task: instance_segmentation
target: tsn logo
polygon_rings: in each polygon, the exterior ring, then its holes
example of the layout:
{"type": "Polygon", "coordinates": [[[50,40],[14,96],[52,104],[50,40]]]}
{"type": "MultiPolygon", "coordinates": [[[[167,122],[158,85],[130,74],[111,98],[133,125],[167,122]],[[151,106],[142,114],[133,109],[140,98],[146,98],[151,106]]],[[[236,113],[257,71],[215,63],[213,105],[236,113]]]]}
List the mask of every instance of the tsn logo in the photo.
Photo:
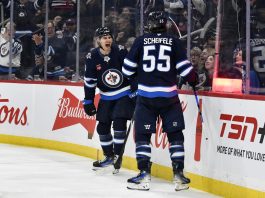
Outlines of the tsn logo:
{"type": "Polygon", "coordinates": [[[222,127],[220,133],[220,137],[226,137],[230,139],[236,139],[244,141],[244,140],[248,140],[251,142],[255,142],[255,141],[258,137],[257,138],[257,133],[261,135],[259,139],[259,143],[263,143],[264,138],[265,134],[265,124],[264,122],[264,127],[258,129],[258,123],[256,118],[254,117],[243,116],[237,115],[226,114],[222,114],[220,115],[220,119],[222,122],[222,127]],[[250,137],[250,139],[246,138],[246,136],[250,137]],[[232,123],[229,125],[227,124],[232,123]]]}

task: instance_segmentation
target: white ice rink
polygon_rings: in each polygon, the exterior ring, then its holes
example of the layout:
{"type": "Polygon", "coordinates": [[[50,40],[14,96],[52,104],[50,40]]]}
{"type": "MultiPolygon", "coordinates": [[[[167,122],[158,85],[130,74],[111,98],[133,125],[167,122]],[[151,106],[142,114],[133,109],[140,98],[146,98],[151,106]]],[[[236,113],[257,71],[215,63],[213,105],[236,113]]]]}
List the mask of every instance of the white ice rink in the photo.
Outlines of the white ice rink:
{"type": "Polygon", "coordinates": [[[136,172],[122,169],[119,175],[114,176],[110,173],[106,173],[100,175],[91,170],[93,160],[83,157],[62,152],[35,148],[3,144],[0,144],[0,198],[96,198],[100,198],[104,197],[109,198],[163,198],[189,197],[196,198],[215,197],[215,196],[199,191],[192,189],[185,191],[175,192],[173,184],[167,181],[158,179],[152,177],[151,188],[149,191],[142,191],[128,190],[126,187],[126,180],[131,177],[136,175],[136,172]]]}

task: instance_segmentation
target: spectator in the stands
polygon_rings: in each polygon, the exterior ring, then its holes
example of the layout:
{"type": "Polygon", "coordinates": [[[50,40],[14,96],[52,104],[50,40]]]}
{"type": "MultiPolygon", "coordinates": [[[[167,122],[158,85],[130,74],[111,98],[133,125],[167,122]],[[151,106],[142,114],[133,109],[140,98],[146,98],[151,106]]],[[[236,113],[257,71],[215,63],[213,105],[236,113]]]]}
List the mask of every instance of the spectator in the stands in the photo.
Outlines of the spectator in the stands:
{"type": "Polygon", "coordinates": [[[117,23],[117,28],[118,32],[116,37],[115,40],[117,43],[118,44],[125,45],[126,42],[129,37],[135,36],[135,24],[133,24],[133,21],[132,16],[128,16],[127,14],[120,14],[117,23]]]}
{"type": "MultiPolygon", "coordinates": [[[[48,60],[47,67],[47,79],[50,80],[61,80],[65,75],[66,56],[67,52],[67,47],[65,42],[63,38],[57,36],[55,32],[55,28],[53,22],[51,21],[49,22],[48,23],[48,41],[47,62],[48,60]]],[[[32,74],[34,75],[39,74],[42,78],[44,75],[44,44],[43,39],[41,35],[36,34],[32,36],[36,46],[35,50],[35,54],[36,68],[34,73],[32,74]]]]}
{"type": "Polygon", "coordinates": [[[13,39],[11,33],[11,28],[13,25],[13,31],[15,31],[15,24],[13,23],[8,22],[5,26],[5,27],[1,29],[0,40],[1,51],[0,56],[0,78],[1,80],[5,80],[9,79],[9,73],[11,69],[11,72],[12,76],[19,71],[20,65],[20,61],[22,49],[21,41],[13,39]],[[11,54],[10,51],[10,38],[12,43],[11,48],[11,54]],[[11,65],[10,62],[10,55],[11,57],[11,65]]]}
{"type": "MultiPolygon", "coordinates": [[[[18,1],[14,1],[14,21],[16,25],[16,37],[21,39],[23,50],[21,54],[21,67],[19,77],[23,79],[27,77],[34,67],[34,46],[32,40],[32,33],[38,30],[39,29],[34,22],[35,15],[42,7],[45,1],[46,0],[37,0],[33,1],[25,0],[16,0],[18,1]]],[[[11,0],[3,0],[3,5],[10,11],[11,0]]]]}
{"type": "Polygon", "coordinates": [[[200,72],[199,75],[199,82],[198,89],[207,90],[209,90],[208,91],[212,89],[212,84],[214,72],[214,68],[215,58],[214,54],[210,54],[206,59],[204,66],[200,72]]]}
{"type": "Polygon", "coordinates": [[[198,72],[201,68],[199,68],[200,64],[199,66],[200,58],[202,51],[199,47],[193,47],[190,52],[190,60],[195,70],[198,72]]]}

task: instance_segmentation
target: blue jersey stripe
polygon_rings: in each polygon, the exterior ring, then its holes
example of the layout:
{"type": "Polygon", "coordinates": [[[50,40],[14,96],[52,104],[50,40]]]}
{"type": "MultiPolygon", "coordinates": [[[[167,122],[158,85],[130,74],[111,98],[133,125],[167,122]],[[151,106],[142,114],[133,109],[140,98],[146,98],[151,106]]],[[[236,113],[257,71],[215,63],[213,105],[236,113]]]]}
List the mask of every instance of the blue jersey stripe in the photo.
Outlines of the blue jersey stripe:
{"type": "Polygon", "coordinates": [[[112,96],[108,96],[106,95],[100,94],[101,99],[104,100],[115,100],[130,94],[130,90],[126,90],[126,91],[120,93],[112,96]]]}

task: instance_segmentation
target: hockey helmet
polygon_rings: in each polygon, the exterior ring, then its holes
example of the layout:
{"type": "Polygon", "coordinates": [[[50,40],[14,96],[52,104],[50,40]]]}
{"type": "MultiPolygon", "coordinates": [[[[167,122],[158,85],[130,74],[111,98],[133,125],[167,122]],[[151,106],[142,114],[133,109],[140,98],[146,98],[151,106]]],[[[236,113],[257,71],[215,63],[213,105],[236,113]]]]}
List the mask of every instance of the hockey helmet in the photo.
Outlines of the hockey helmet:
{"type": "Polygon", "coordinates": [[[113,37],[112,34],[111,30],[107,27],[105,26],[106,27],[101,27],[96,29],[95,36],[100,38],[104,36],[111,35],[109,36],[113,37]]]}
{"type": "Polygon", "coordinates": [[[165,13],[166,12],[160,11],[156,11],[149,13],[148,18],[148,27],[149,31],[155,33],[166,32],[167,28],[166,26],[167,22],[167,17],[165,13]]]}

